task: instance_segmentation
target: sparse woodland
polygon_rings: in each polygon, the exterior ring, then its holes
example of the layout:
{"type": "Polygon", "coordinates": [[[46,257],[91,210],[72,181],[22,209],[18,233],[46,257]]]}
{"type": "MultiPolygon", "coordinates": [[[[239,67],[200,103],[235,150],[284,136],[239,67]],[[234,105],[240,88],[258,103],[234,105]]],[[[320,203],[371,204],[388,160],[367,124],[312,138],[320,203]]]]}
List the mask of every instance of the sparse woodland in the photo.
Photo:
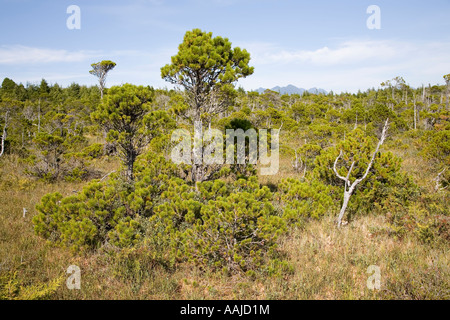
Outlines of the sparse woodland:
{"type": "Polygon", "coordinates": [[[101,85],[88,87],[74,83],[65,88],[43,80],[38,84],[21,84],[5,77],[0,88],[0,299],[331,299],[450,299],[449,251],[450,231],[449,189],[450,169],[450,75],[444,76],[443,84],[411,88],[401,76],[384,82],[381,88],[356,93],[284,95],[268,90],[261,94],[240,89],[238,79],[252,75],[250,53],[231,46],[229,39],[194,30],[187,32],[176,56],[161,69],[162,77],[178,87],[170,90],[127,84],[105,88],[106,73],[114,71],[115,62],[105,61],[106,72],[101,72],[101,63],[92,64],[101,85]],[[175,165],[169,156],[175,144],[170,138],[174,129],[183,128],[193,133],[195,124],[225,132],[229,129],[279,129],[280,163],[278,175],[260,175],[261,164],[209,165],[202,163],[175,165]],[[68,290],[65,285],[68,265],[78,265],[82,271],[82,290],[68,290]],[[380,290],[369,290],[366,285],[370,265],[380,266],[382,283],[380,290]]]}

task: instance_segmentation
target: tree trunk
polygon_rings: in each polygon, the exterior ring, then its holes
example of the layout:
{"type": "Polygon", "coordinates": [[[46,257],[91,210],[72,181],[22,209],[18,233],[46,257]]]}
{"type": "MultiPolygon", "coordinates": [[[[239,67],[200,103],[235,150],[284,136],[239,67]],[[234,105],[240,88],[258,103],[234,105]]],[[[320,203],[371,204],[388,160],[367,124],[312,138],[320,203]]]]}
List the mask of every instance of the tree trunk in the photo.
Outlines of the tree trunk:
{"type": "Polygon", "coordinates": [[[346,190],[344,192],[344,197],[343,202],[338,218],[338,227],[340,227],[342,223],[342,219],[346,211],[347,205],[348,207],[349,200],[351,196],[351,192],[346,190]]]}
{"type": "Polygon", "coordinates": [[[417,128],[417,114],[416,99],[416,95],[415,92],[413,97],[414,109],[414,130],[418,129],[417,128]]]}
{"type": "Polygon", "coordinates": [[[344,181],[344,195],[343,204],[340,211],[337,222],[339,228],[341,225],[342,219],[345,213],[349,200],[357,185],[363,181],[367,176],[374,162],[380,147],[384,142],[387,134],[389,119],[387,119],[383,128],[381,136],[376,148],[368,165],[363,176],[352,183],[350,181],[350,176],[356,162],[354,160],[349,170],[346,177],[341,176],[338,172],[336,167],[339,160],[343,155],[343,151],[341,150],[339,155],[335,160],[333,167],[334,172],[338,178],[344,181]]]}
{"type": "Polygon", "coordinates": [[[127,181],[131,182],[132,181],[134,180],[133,172],[134,170],[134,160],[130,158],[130,159],[127,160],[127,164],[126,175],[127,181]]]}
{"type": "Polygon", "coordinates": [[[126,175],[127,181],[131,183],[134,179],[134,165],[137,155],[137,151],[132,147],[134,146],[128,146],[126,149],[126,157],[125,161],[126,167],[126,175]]]}
{"type": "Polygon", "coordinates": [[[1,143],[0,158],[3,155],[4,151],[4,145],[6,138],[6,122],[5,125],[3,129],[2,140],[1,138],[1,143]]]}
{"type": "Polygon", "coordinates": [[[447,111],[449,107],[450,91],[450,81],[446,81],[447,86],[446,91],[447,91],[446,94],[447,92],[446,96],[447,94],[446,101],[446,109],[447,111]]]}
{"type": "Polygon", "coordinates": [[[7,135],[8,118],[9,112],[8,110],[5,115],[5,123],[3,129],[2,137],[1,140],[1,144],[0,157],[4,154],[4,150],[5,146],[4,146],[7,135]]]}
{"type": "Polygon", "coordinates": [[[204,168],[202,153],[202,144],[203,144],[202,140],[203,134],[202,129],[202,121],[200,120],[194,122],[194,137],[193,158],[194,162],[192,168],[192,179],[197,189],[197,182],[202,182],[204,177],[204,168]]]}
{"type": "Polygon", "coordinates": [[[418,129],[417,128],[417,121],[416,116],[417,118],[416,114],[417,110],[416,112],[416,104],[414,104],[414,130],[418,129]]]}
{"type": "Polygon", "coordinates": [[[106,76],[106,72],[103,76],[99,77],[99,87],[101,95],[101,101],[103,98],[103,94],[105,86],[106,76]]]}
{"type": "Polygon", "coordinates": [[[194,164],[192,167],[192,179],[195,184],[196,191],[197,190],[198,190],[197,184],[198,182],[202,182],[204,179],[204,171],[203,164],[194,164]]]}
{"type": "Polygon", "coordinates": [[[40,115],[41,111],[40,102],[41,101],[39,98],[38,113],[38,135],[40,132],[40,115]]]}

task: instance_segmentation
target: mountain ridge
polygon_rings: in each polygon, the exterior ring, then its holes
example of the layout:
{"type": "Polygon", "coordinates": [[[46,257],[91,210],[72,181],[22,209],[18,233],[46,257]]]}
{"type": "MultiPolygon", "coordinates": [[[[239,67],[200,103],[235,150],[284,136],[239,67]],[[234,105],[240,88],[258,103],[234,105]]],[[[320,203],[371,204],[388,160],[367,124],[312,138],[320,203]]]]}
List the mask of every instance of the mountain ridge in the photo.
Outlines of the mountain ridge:
{"type": "MultiPolygon", "coordinates": [[[[277,86],[270,89],[271,90],[277,92],[281,94],[289,94],[287,95],[294,94],[299,94],[301,95],[306,91],[310,93],[318,94],[319,93],[328,94],[328,92],[322,88],[318,88],[314,87],[309,89],[299,88],[291,84],[288,85],[283,87],[277,86]]],[[[260,93],[260,94],[265,92],[263,91],[267,90],[267,88],[263,88],[261,87],[253,91],[260,93]]]]}

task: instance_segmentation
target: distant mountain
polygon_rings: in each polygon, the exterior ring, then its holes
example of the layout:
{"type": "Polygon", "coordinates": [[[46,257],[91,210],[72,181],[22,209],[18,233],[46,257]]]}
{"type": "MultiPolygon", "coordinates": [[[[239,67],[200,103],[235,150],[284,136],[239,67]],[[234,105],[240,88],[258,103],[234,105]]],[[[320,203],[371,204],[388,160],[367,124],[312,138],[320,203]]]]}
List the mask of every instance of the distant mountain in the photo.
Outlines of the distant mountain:
{"type": "Polygon", "coordinates": [[[309,94],[310,93],[319,94],[325,94],[325,95],[329,93],[325,90],[321,88],[316,88],[315,87],[308,89],[309,94]]]}
{"type": "MultiPolygon", "coordinates": [[[[290,85],[283,87],[281,87],[277,86],[269,90],[271,90],[277,92],[278,92],[283,95],[284,94],[289,94],[287,95],[293,94],[297,94],[302,95],[306,90],[310,93],[316,94],[320,93],[327,94],[329,93],[325,90],[320,88],[311,88],[307,90],[303,88],[299,88],[295,86],[290,84],[290,85]]],[[[259,93],[263,93],[267,89],[265,88],[258,88],[256,91],[259,93]]]]}

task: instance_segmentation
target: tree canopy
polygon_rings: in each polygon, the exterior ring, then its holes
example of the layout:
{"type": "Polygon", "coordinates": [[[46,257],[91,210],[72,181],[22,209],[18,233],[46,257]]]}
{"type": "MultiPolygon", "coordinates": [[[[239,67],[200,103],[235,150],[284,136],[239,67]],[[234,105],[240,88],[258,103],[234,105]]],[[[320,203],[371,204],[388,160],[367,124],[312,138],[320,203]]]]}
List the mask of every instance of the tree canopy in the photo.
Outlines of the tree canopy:
{"type": "Polygon", "coordinates": [[[168,64],[161,68],[161,74],[162,78],[171,83],[183,86],[186,90],[190,97],[191,107],[197,109],[201,109],[212,91],[219,90],[222,86],[233,83],[240,78],[247,77],[253,73],[254,68],[249,66],[250,54],[244,49],[238,47],[232,48],[232,45],[228,38],[223,38],[219,36],[213,38],[211,32],[207,33],[198,29],[194,29],[185,33],[183,41],[179,46],[179,50],[177,54],[171,58],[171,64],[168,64]]]}

